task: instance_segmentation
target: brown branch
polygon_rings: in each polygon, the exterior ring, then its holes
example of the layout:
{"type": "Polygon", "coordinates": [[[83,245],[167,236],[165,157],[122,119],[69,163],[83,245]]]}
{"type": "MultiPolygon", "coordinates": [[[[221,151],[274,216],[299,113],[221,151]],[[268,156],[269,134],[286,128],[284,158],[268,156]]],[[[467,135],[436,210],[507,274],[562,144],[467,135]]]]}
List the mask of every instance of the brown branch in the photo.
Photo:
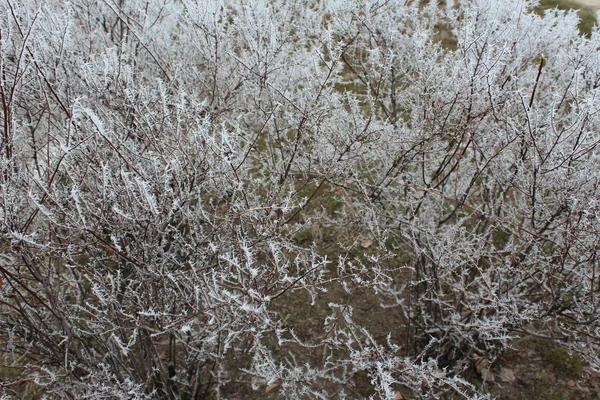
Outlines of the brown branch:
{"type": "Polygon", "coordinates": [[[536,78],[533,88],[529,103],[529,109],[531,109],[534,99],[536,91],[540,78],[543,66],[544,66],[545,62],[544,58],[540,58],[540,62],[537,75],[536,78]]]}

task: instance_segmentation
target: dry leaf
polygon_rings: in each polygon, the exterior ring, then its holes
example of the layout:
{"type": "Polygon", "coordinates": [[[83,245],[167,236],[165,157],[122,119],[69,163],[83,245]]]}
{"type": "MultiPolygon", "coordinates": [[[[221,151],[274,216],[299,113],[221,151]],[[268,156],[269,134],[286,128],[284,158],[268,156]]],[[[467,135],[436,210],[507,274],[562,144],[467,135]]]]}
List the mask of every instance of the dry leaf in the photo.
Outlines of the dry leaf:
{"type": "Polygon", "coordinates": [[[485,371],[489,369],[491,365],[491,361],[489,359],[485,358],[478,358],[476,361],[476,369],[478,373],[482,374],[484,370],[485,371]]]}
{"type": "Polygon", "coordinates": [[[514,370],[509,368],[504,367],[500,369],[499,378],[501,382],[511,383],[511,384],[515,382],[517,378],[516,377],[514,370]]]}
{"type": "Polygon", "coordinates": [[[486,382],[494,382],[495,378],[494,374],[490,371],[491,365],[492,364],[490,360],[486,358],[480,358],[476,360],[476,368],[477,372],[481,375],[482,379],[486,382]]]}
{"type": "Polygon", "coordinates": [[[396,393],[395,397],[392,399],[397,400],[402,400],[404,399],[402,395],[400,393],[396,393]]]}
{"type": "MultiPolygon", "coordinates": [[[[591,368],[588,368],[587,370],[588,376],[589,374],[592,378],[596,378],[600,377],[600,372],[596,371],[591,368]]],[[[1,286],[1,279],[0,281],[0,288],[1,286]]]]}
{"type": "Polygon", "coordinates": [[[266,388],[265,393],[268,393],[278,388],[281,384],[278,382],[277,382],[270,385],[266,388]]]}
{"type": "Polygon", "coordinates": [[[371,247],[374,243],[373,241],[368,239],[365,239],[361,241],[361,245],[363,248],[367,248],[371,247]]]}

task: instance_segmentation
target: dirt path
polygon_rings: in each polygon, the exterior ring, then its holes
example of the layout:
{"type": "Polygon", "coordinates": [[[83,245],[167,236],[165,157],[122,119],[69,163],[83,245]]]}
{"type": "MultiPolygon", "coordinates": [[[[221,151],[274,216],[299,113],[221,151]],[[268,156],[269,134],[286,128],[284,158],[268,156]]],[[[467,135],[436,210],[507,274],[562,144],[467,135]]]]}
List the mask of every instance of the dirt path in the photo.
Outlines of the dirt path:
{"type": "Polygon", "coordinates": [[[595,10],[596,10],[600,9],[600,0],[575,0],[575,2],[592,9],[595,10]]]}

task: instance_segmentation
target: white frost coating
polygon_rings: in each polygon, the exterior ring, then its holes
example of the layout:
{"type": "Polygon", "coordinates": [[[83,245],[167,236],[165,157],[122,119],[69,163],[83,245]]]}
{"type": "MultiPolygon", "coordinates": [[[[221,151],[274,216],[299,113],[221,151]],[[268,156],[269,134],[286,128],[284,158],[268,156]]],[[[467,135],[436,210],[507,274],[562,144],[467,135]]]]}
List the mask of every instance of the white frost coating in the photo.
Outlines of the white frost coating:
{"type": "Polygon", "coordinates": [[[254,389],[287,398],[354,398],[359,389],[385,399],[405,390],[423,398],[487,398],[490,394],[466,381],[474,354],[497,360],[516,338],[532,334],[553,337],[598,370],[600,359],[593,344],[600,340],[600,311],[598,307],[600,212],[600,96],[599,31],[580,36],[577,13],[549,10],[542,17],[530,11],[536,2],[520,0],[431,1],[377,0],[145,1],[106,2],[37,0],[0,3],[0,242],[3,303],[0,318],[9,363],[28,359],[22,374],[4,384],[16,390],[32,379],[46,398],[130,399],[215,397],[231,398],[254,389]]]}

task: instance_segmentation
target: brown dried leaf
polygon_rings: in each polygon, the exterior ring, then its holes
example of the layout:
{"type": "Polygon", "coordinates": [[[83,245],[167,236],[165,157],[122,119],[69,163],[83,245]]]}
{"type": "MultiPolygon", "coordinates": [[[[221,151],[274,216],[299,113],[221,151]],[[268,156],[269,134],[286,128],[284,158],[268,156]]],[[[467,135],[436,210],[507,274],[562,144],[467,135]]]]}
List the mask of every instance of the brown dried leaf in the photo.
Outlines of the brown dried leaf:
{"type": "Polygon", "coordinates": [[[265,393],[268,393],[278,388],[278,387],[282,385],[278,382],[277,382],[270,385],[266,388],[265,393]]]}
{"type": "Polygon", "coordinates": [[[362,247],[367,249],[373,245],[374,243],[373,241],[368,239],[363,239],[365,240],[362,240],[360,244],[361,244],[362,247]]]}

